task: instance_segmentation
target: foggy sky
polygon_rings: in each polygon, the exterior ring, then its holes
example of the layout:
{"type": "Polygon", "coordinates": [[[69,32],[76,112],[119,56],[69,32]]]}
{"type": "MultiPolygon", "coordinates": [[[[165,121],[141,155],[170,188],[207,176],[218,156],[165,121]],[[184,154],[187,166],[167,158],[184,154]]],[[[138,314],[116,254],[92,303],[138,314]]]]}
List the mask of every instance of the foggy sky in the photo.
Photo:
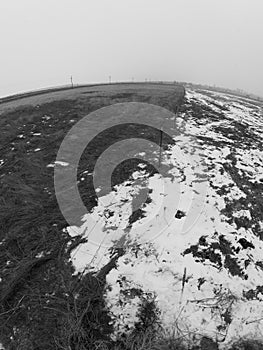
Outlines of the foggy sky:
{"type": "Polygon", "coordinates": [[[49,86],[69,84],[71,74],[75,83],[107,82],[110,74],[113,81],[150,80],[173,80],[212,84],[232,88],[239,88],[263,96],[263,0],[257,0],[41,0],[0,0],[0,31],[1,35],[0,66],[0,96],[49,86]]]}

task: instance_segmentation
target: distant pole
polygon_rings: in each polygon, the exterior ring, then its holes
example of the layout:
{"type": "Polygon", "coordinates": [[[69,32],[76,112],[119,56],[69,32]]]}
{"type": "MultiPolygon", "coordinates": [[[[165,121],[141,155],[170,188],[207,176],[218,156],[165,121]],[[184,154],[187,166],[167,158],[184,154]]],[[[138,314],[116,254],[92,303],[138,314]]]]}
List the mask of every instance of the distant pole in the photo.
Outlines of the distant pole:
{"type": "Polygon", "coordinates": [[[160,142],[159,147],[160,145],[159,160],[159,168],[161,165],[162,151],[163,134],[163,127],[161,127],[160,134],[160,142]]]}
{"type": "Polygon", "coordinates": [[[111,76],[109,76],[109,84],[111,84],[111,76]]]}
{"type": "Polygon", "coordinates": [[[71,83],[71,87],[73,88],[74,87],[73,82],[73,77],[72,76],[70,77],[71,83]]]}

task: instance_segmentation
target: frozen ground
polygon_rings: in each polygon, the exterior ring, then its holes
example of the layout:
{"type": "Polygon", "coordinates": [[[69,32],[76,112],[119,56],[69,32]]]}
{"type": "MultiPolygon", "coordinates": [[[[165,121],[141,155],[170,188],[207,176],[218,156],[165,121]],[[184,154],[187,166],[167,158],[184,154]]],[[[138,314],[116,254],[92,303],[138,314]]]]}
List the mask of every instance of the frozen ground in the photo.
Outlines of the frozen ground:
{"type": "Polygon", "coordinates": [[[85,216],[81,227],[71,227],[67,229],[71,235],[82,234],[88,241],[72,252],[72,260],[78,272],[86,268],[100,268],[109,261],[114,248],[123,248],[125,252],[118,260],[117,267],[108,274],[105,298],[113,320],[116,335],[132,330],[140,320],[140,311],[145,303],[153,301],[157,307],[159,321],[167,332],[174,332],[190,344],[203,335],[211,337],[224,347],[241,337],[263,340],[263,204],[262,200],[263,180],[263,117],[260,108],[251,101],[221,93],[187,90],[185,105],[176,120],[176,128],[181,131],[180,136],[174,136],[175,144],[163,154],[162,161],[169,169],[166,179],[157,174],[149,176],[142,161],[131,178],[115,188],[110,194],[101,198],[91,214],[85,216]],[[131,223],[134,199],[147,190],[147,199],[142,208],[143,215],[131,223]]]}

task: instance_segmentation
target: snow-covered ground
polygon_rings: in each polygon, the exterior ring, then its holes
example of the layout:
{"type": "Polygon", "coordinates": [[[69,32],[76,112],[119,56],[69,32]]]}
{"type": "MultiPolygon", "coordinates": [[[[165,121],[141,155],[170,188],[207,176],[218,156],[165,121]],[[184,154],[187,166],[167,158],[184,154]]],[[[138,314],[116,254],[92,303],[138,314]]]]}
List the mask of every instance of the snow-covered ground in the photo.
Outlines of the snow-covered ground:
{"type": "Polygon", "coordinates": [[[145,300],[154,301],[158,309],[160,323],[167,332],[174,332],[190,343],[204,335],[209,336],[225,346],[242,337],[263,339],[263,265],[262,261],[263,247],[263,202],[262,198],[263,182],[263,118],[260,108],[251,101],[221,93],[187,90],[184,108],[177,116],[176,128],[181,134],[174,137],[175,144],[163,154],[162,163],[170,169],[165,178],[158,174],[149,177],[142,162],[132,178],[117,186],[115,190],[100,199],[93,212],[85,216],[81,227],[68,227],[68,233],[73,236],[81,233],[88,241],[72,252],[72,259],[77,271],[94,267],[98,269],[110,261],[110,248],[124,248],[125,254],[118,259],[117,267],[107,275],[107,287],[105,298],[112,317],[116,335],[132,330],[136,322],[140,321],[140,309],[145,300]],[[135,197],[140,195],[143,191],[147,191],[147,200],[142,207],[143,216],[134,222],[130,222],[135,197]]]}

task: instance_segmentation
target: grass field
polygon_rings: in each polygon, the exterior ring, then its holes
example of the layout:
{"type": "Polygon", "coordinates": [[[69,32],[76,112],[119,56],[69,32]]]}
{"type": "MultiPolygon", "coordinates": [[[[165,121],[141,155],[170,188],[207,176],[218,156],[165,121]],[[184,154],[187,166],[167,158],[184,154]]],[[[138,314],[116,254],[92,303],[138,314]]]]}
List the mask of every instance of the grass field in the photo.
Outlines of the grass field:
{"type": "MultiPolygon", "coordinates": [[[[47,165],[54,164],[59,146],[69,129],[84,116],[102,107],[122,102],[145,102],[165,107],[175,113],[182,100],[184,92],[183,87],[148,84],[124,84],[89,87],[54,92],[32,96],[0,104],[0,118],[1,132],[0,145],[1,209],[0,214],[1,236],[1,313],[0,338],[6,349],[89,349],[93,342],[107,340],[111,329],[108,323],[108,317],[103,308],[102,292],[105,281],[105,275],[99,281],[90,274],[83,275],[73,275],[74,270],[69,258],[72,250],[81,243],[81,237],[72,238],[64,230],[67,224],[58,207],[54,191],[53,176],[53,168],[47,165]]],[[[85,197],[87,208],[92,209],[95,203],[91,186],[85,186],[85,197]]],[[[93,145],[95,153],[102,146],[100,142],[93,145]]],[[[128,135],[130,131],[126,129],[123,136],[128,135]]]]}

